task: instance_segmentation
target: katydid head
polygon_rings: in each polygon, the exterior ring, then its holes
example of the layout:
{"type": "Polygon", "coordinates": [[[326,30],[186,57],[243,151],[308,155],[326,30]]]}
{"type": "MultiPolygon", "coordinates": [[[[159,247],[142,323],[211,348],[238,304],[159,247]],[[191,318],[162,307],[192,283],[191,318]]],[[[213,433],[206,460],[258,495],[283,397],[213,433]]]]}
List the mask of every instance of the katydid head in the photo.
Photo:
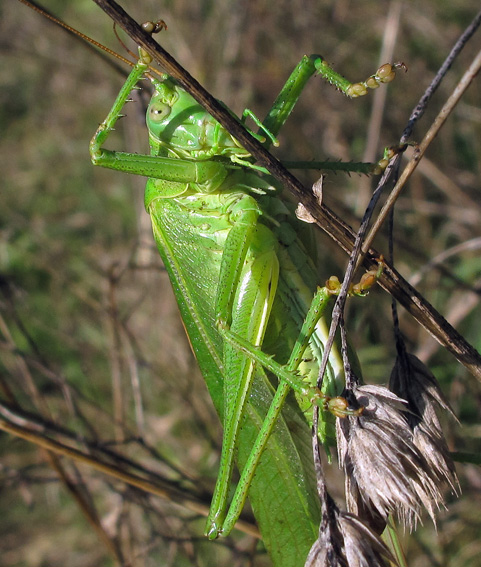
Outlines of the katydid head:
{"type": "Polygon", "coordinates": [[[199,126],[206,115],[204,110],[188,93],[178,86],[170,78],[160,82],[155,81],[155,92],[152,98],[147,111],[147,124],[151,141],[155,145],[161,145],[173,150],[179,148],[185,151],[198,149],[199,143],[197,139],[199,126]]]}
{"type": "Polygon", "coordinates": [[[153,80],[155,90],[148,108],[146,118],[152,152],[159,155],[168,155],[188,159],[200,160],[209,159],[217,155],[245,157],[249,155],[204,108],[187,92],[169,77],[162,81],[153,80]]]}

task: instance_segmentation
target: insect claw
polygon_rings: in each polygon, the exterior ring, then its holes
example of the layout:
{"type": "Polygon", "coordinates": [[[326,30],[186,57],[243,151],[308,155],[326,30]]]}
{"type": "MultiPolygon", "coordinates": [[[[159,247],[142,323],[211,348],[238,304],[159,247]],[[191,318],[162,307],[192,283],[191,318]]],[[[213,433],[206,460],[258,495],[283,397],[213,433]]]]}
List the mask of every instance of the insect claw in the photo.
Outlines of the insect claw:
{"type": "Polygon", "coordinates": [[[397,69],[403,69],[405,73],[406,71],[407,73],[408,69],[407,65],[403,62],[397,62],[393,64],[393,67],[397,69]]]}
{"type": "Polygon", "coordinates": [[[326,399],[325,409],[326,409],[336,417],[343,419],[349,416],[355,417],[359,417],[365,409],[363,405],[356,409],[349,407],[349,402],[345,398],[341,396],[337,396],[337,397],[326,399]]]}
{"type": "Polygon", "coordinates": [[[337,276],[332,276],[325,282],[325,287],[328,291],[330,293],[334,295],[338,294],[341,288],[341,284],[337,276]]]}
{"type": "Polygon", "coordinates": [[[167,30],[168,28],[166,22],[163,20],[159,20],[156,22],[149,21],[142,24],[141,26],[145,32],[151,35],[158,33],[163,30],[167,30]]]}
{"type": "Polygon", "coordinates": [[[361,277],[360,281],[352,286],[349,292],[351,295],[362,296],[360,297],[367,295],[371,287],[373,287],[377,281],[378,281],[382,274],[384,266],[384,258],[382,254],[378,259],[378,266],[377,270],[370,270],[364,273],[361,277]]]}

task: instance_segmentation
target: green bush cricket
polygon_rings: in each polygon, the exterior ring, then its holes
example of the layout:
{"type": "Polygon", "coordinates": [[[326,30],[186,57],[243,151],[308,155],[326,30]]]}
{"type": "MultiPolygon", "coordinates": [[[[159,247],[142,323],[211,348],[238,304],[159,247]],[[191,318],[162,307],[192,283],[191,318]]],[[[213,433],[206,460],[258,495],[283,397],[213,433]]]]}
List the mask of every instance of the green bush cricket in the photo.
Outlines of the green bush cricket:
{"type": "MultiPolygon", "coordinates": [[[[205,533],[211,538],[230,533],[241,511],[249,488],[261,529],[264,522],[272,525],[272,509],[267,501],[278,496],[271,482],[287,474],[298,486],[291,493],[298,491],[297,502],[289,501],[289,506],[301,509],[311,539],[317,529],[317,507],[303,490],[313,481],[302,465],[309,430],[299,424],[298,410],[291,407],[280,412],[291,387],[300,395],[305,411],[315,402],[327,407],[342,390],[342,365],[335,352],[321,393],[314,387],[326,334],[324,322],[318,322],[331,294],[328,288],[318,291],[312,309],[310,305],[316,286],[314,266],[304,233],[309,231],[277,197],[275,184],[250,159],[250,155],[185,91],[171,77],[151,78],[155,91],[147,111],[151,155],[146,156],[106,150],[102,146],[113,128],[131,91],[148,71],[150,57],[140,49],[140,57],[120,92],[108,116],[98,129],[90,145],[92,161],[97,165],[148,177],[145,205],[151,217],[155,240],[171,280],[187,332],[216,408],[224,423],[224,436],[219,475],[205,533]],[[236,451],[242,476],[229,509],[227,505],[236,451]],[[266,372],[266,368],[279,379],[279,386],[266,372]],[[271,495],[265,493],[266,482],[271,484],[271,495]],[[293,458],[298,471],[293,473],[293,458]]],[[[308,79],[317,72],[348,95],[358,96],[394,77],[394,67],[386,64],[364,83],[353,85],[331,70],[320,56],[305,56],[291,75],[264,121],[258,134],[273,141],[290,113],[308,79]]],[[[327,442],[328,425],[320,434],[327,442]]],[[[246,110],[242,119],[253,115],[246,110]]]]}

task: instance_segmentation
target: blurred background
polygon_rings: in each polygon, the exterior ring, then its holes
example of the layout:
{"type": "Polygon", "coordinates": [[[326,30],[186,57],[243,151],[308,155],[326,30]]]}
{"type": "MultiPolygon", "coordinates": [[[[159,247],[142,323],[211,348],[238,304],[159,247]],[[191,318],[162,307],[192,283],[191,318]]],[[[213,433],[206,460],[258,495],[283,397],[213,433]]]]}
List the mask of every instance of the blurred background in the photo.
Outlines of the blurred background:
{"type": "MultiPolygon", "coordinates": [[[[15,0],[0,1],[0,168],[0,369],[3,400],[118,452],[166,478],[207,504],[217,470],[221,430],[182,327],[168,279],[153,244],[149,219],[143,208],[143,179],[91,166],[87,143],[110,108],[124,78],[81,43],[15,0]]],[[[409,71],[372,95],[351,102],[319,78],[312,79],[281,134],[277,156],[286,159],[373,160],[399,139],[410,113],[461,32],[475,16],[480,4],[473,0],[408,2],[293,0],[197,0],[125,0],[120,4],[138,21],[164,18],[169,28],[157,39],[195,78],[239,115],[246,106],[262,118],[302,54],[320,53],[350,80],[363,80],[385,61],[404,61],[409,71]]],[[[207,543],[202,536],[204,518],[63,459],[61,463],[84,497],[84,513],[39,449],[26,441],[0,433],[0,563],[6,567],[115,565],[120,553],[133,565],[270,565],[267,557],[256,540],[238,533],[223,542],[207,543]],[[108,548],[85,518],[85,509],[95,506],[107,533],[117,541],[117,551],[108,548]]],[[[396,267],[476,348],[480,349],[481,217],[480,194],[481,121],[481,84],[478,77],[445,125],[397,203],[395,225],[396,267]]],[[[440,511],[437,534],[429,519],[413,534],[404,534],[403,541],[409,566],[473,567],[479,565],[481,485],[480,467],[458,464],[463,493],[459,499],[448,495],[449,509],[440,511]]],[[[479,452],[480,385],[401,309],[401,326],[409,346],[434,372],[463,426],[445,422],[446,435],[452,451],[479,452]]],[[[386,383],[395,357],[388,295],[376,288],[366,300],[351,302],[348,325],[368,382],[386,383]]],[[[324,185],[324,200],[347,222],[356,228],[375,181],[359,175],[329,174],[324,185]]],[[[89,0],[45,0],[45,7],[71,25],[125,55],[114,34],[111,21],[89,0]]],[[[454,64],[414,132],[413,140],[419,142],[480,47],[479,30],[454,64]]],[[[148,151],[141,100],[131,106],[109,147],[144,153],[148,151]]],[[[319,283],[334,274],[342,278],[347,258],[320,232],[319,283]]],[[[379,236],[374,247],[387,254],[386,234],[379,236]]],[[[318,175],[303,173],[300,177],[310,185],[318,175]]],[[[339,498],[342,485],[331,487],[339,498]]]]}

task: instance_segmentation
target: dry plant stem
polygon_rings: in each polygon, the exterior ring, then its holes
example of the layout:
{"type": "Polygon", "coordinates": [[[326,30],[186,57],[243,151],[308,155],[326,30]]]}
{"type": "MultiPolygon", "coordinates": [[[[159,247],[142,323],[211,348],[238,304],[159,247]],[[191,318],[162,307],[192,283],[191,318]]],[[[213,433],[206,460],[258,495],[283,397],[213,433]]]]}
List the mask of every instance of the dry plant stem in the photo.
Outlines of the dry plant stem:
{"type": "Polygon", "coordinates": [[[112,394],[115,429],[115,437],[117,441],[123,440],[124,406],[124,396],[122,380],[122,373],[123,361],[121,343],[119,333],[119,329],[120,325],[118,315],[118,309],[116,291],[118,278],[119,276],[114,265],[112,269],[107,281],[108,285],[107,296],[108,303],[107,308],[108,315],[107,324],[109,343],[109,354],[111,369],[112,394]]]}
{"type": "MultiPolygon", "coordinates": [[[[382,125],[382,118],[384,113],[389,90],[387,89],[376,89],[373,94],[371,115],[368,127],[366,139],[366,149],[363,156],[362,161],[373,162],[377,160],[379,142],[382,125]]],[[[400,19],[402,4],[399,0],[393,0],[390,4],[384,28],[383,41],[382,47],[378,62],[380,67],[384,62],[394,60],[394,50],[399,29],[400,19]]],[[[370,178],[361,178],[367,180],[370,178]]]]}
{"type": "MultiPolygon", "coordinates": [[[[377,89],[373,92],[371,107],[371,113],[366,138],[366,147],[363,156],[362,161],[369,162],[375,162],[378,158],[380,134],[382,126],[382,120],[384,115],[388,93],[388,89],[377,89]]],[[[389,10],[384,27],[383,41],[380,56],[378,60],[378,66],[381,66],[386,61],[390,61],[394,60],[394,50],[399,29],[402,3],[397,0],[393,0],[390,4],[389,10]]],[[[365,208],[371,197],[371,178],[366,176],[361,178],[359,183],[356,208],[356,214],[361,215],[365,208]]]]}
{"type": "MultiPolygon", "coordinates": [[[[444,250],[422,266],[418,271],[411,276],[410,281],[413,285],[420,283],[424,276],[433,269],[442,265],[448,259],[453,256],[456,256],[467,251],[477,251],[481,249],[481,236],[460,243],[444,250]]],[[[479,280],[472,285],[465,285],[464,289],[478,295],[480,294],[479,285],[479,280]]],[[[458,280],[458,286],[462,287],[462,281],[458,280]]]]}
{"type": "Polygon", "coordinates": [[[431,83],[419,101],[416,107],[412,113],[407,125],[401,137],[401,143],[405,143],[409,141],[411,135],[415,124],[423,114],[428,102],[437,89],[440,83],[450,68],[455,59],[476,31],[481,24],[481,10],[462,34],[445,60],[431,83]]]}
{"type": "MultiPolygon", "coordinates": [[[[92,505],[89,497],[85,493],[86,489],[84,483],[79,481],[80,476],[77,472],[74,479],[66,470],[56,453],[44,447],[40,450],[46,462],[55,472],[64,486],[71,495],[107,550],[118,562],[122,564],[122,557],[120,549],[113,539],[107,533],[103,527],[96,511],[92,505]]],[[[29,389],[32,400],[46,418],[50,416],[49,408],[38,390],[25,361],[20,355],[15,355],[15,362],[29,389]]],[[[0,314],[0,331],[3,335],[9,349],[14,353],[17,348],[4,319],[0,314]]],[[[2,382],[1,389],[13,408],[21,409],[13,393],[9,388],[4,388],[2,382]]]]}
{"type": "Polygon", "coordinates": [[[78,480],[72,480],[61,463],[58,455],[51,451],[43,449],[47,461],[56,472],[61,480],[73,497],[91,525],[92,525],[99,538],[114,558],[121,564],[123,561],[121,551],[115,540],[110,537],[103,527],[95,509],[90,504],[89,500],[84,497],[78,486],[78,480]]]}
{"type": "MultiPolygon", "coordinates": [[[[424,112],[430,99],[435,92],[457,56],[467,43],[481,24],[481,10],[473,20],[460,37],[447,57],[431,83],[421,98],[411,115],[407,125],[401,137],[401,142],[408,142],[415,125],[424,112]]],[[[402,360],[406,355],[406,351],[402,334],[400,330],[397,304],[395,298],[392,298],[392,314],[396,344],[398,355],[402,360]]],[[[389,260],[394,263],[394,242],[392,237],[394,229],[394,204],[389,213],[389,217],[388,234],[390,235],[389,242],[389,260]]],[[[400,159],[397,160],[398,166],[396,170],[395,181],[398,181],[398,172],[400,163],[400,159]]],[[[376,227],[374,227],[368,239],[373,238],[376,233],[376,227]]],[[[398,184],[399,192],[402,186],[398,184]]],[[[383,216],[382,211],[379,220],[383,216]]],[[[426,360],[427,353],[424,354],[426,360]]],[[[417,160],[416,164],[421,162],[417,160]]],[[[393,193],[397,190],[395,187],[393,193]]],[[[450,319],[454,322],[451,316],[450,319]]]]}
{"type": "Polygon", "coordinates": [[[358,261],[361,257],[361,249],[369,224],[371,218],[382,191],[394,170],[396,161],[395,159],[390,162],[377,186],[367,207],[360,225],[350,256],[344,277],[343,282],[333,309],[328,339],[325,345],[319,371],[319,375],[317,384],[319,388],[322,386],[322,380],[328,364],[329,356],[331,350],[335,339],[336,331],[341,322],[348,293],[354,274],[358,266],[358,261]]]}
{"type": "Polygon", "coordinates": [[[145,436],[145,421],[141,391],[141,383],[138,366],[131,342],[128,334],[122,326],[119,330],[122,347],[125,354],[127,367],[129,371],[132,394],[135,412],[135,419],[137,430],[137,435],[143,439],[145,436]]]}
{"type": "MultiPolygon", "coordinates": [[[[1,416],[0,421],[0,429],[36,445],[52,453],[67,457],[128,484],[143,491],[180,505],[187,509],[203,516],[208,516],[209,507],[190,495],[172,487],[164,488],[157,483],[150,481],[132,473],[128,473],[123,470],[112,465],[101,461],[83,452],[47,437],[40,431],[41,427],[34,423],[28,422],[28,427],[15,424],[1,416]]],[[[256,526],[242,520],[238,520],[235,528],[256,538],[261,538],[256,526]]],[[[2,414],[6,413],[3,407],[2,414]]]]}
{"type": "Polygon", "coordinates": [[[400,194],[402,189],[416,168],[431,143],[450,114],[481,68],[481,51],[480,51],[437,116],[421,143],[416,148],[410,161],[405,168],[402,173],[365,240],[362,249],[363,252],[368,251],[370,246],[400,194]]]}
{"type": "MultiPolygon", "coordinates": [[[[119,6],[112,0],[92,0],[100,7],[139,45],[143,47],[168,73],[218,120],[247,150],[307,208],[318,224],[346,253],[351,254],[356,236],[351,228],[347,225],[327,207],[318,203],[314,195],[299,182],[291,173],[242,127],[238,120],[234,117],[194,79],[162,48],[119,6]]],[[[379,283],[387,291],[442,345],[446,347],[477,379],[481,381],[481,355],[391,266],[387,263],[379,283]]],[[[363,260],[363,264],[368,270],[377,268],[377,260],[381,255],[376,251],[371,249],[363,260]]]]}

